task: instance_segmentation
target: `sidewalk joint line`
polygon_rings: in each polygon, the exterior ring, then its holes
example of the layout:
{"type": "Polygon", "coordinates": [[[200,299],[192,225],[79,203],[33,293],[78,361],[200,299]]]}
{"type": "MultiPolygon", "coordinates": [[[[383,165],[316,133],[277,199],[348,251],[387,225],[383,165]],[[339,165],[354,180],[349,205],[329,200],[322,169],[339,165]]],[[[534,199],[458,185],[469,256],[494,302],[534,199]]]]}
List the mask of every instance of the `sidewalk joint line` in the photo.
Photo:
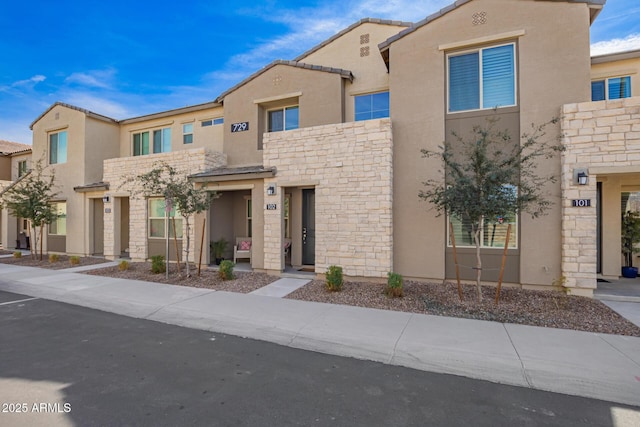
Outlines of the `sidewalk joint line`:
{"type": "Polygon", "coordinates": [[[631,358],[625,353],[606,339],[606,338],[599,334],[598,333],[598,337],[619,353],[624,357],[629,360],[635,365],[639,367],[640,367],[640,363],[637,362],[631,358]]]}
{"type": "Polygon", "coordinates": [[[392,361],[395,356],[397,347],[400,340],[403,336],[407,328],[409,323],[414,316],[414,313],[411,313],[407,320],[394,345],[393,349],[389,358],[387,362],[387,364],[391,364],[392,361]]]}
{"type": "Polygon", "coordinates": [[[158,308],[143,318],[148,319],[163,309],[171,306],[176,304],[191,300],[201,296],[207,295],[212,293],[217,292],[215,289],[198,295],[194,295],[190,297],[176,301],[158,308]]]}
{"type": "Polygon", "coordinates": [[[510,335],[505,323],[502,323],[502,325],[517,356],[522,368],[522,373],[525,380],[530,388],[535,388],[531,382],[528,375],[527,374],[526,368],[522,359],[510,335]]]}
{"type": "Polygon", "coordinates": [[[34,298],[30,298],[19,300],[0,303],[0,306],[8,305],[17,303],[40,299],[35,297],[34,298]]]}

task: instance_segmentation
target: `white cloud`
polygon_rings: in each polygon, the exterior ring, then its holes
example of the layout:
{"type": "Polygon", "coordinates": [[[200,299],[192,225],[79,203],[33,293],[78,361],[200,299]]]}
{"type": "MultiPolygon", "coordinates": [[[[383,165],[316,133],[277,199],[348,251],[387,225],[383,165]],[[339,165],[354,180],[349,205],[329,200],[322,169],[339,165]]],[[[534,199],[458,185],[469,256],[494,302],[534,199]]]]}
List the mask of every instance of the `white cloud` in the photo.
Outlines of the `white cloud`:
{"type": "Polygon", "coordinates": [[[78,72],[70,74],[65,80],[66,83],[74,83],[82,86],[106,89],[111,88],[111,83],[116,72],[114,69],[109,69],[105,70],[94,70],[86,72],[78,72]]]}
{"type": "Polygon", "coordinates": [[[98,114],[117,119],[125,118],[130,116],[130,112],[123,104],[86,92],[82,92],[70,91],[61,97],[62,102],[68,103],[91,111],[98,114]]]}
{"type": "Polygon", "coordinates": [[[624,38],[617,38],[598,42],[591,45],[591,55],[594,56],[640,49],[640,34],[631,34],[624,38]]]}
{"type": "Polygon", "coordinates": [[[0,91],[7,92],[13,89],[25,89],[23,88],[29,89],[34,87],[38,83],[43,82],[47,78],[43,75],[35,75],[31,77],[32,78],[17,81],[5,86],[0,86],[0,91]]]}

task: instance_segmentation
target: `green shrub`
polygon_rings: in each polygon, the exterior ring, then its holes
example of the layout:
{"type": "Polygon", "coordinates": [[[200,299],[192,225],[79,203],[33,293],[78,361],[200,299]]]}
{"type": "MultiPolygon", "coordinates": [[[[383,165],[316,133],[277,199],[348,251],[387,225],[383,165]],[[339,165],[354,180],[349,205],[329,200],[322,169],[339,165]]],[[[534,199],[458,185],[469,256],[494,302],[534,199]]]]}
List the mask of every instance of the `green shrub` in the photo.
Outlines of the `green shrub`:
{"type": "Polygon", "coordinates": [[[13,252],[13,257],[16,258],[21,258],[22,256],[22,252],[20,251],[17,251],[13,252]]]}
{"type": "Polygon", "coordinates": [[[385,290],[385,295],[392,297],[403,297],[403,278],[399,273],[389,272],[388,275],[387,287],[385,290]]]}
{"type": "Polygon", "coordinates": [[[49,261],[50,263],[54,263],[58,261],[59,259],[59,255],[57,254],[50,254],[49,257],[49,261]]]}
{"type": "Polygon", "coordinates": [[[234,278],[233,274],[234,264],[232,261],[228,260],[224,260],[220,263],[219,270],[219,277],[223,280],[231,280],[234,278]]]}
{"type": "Polygon", "coordinates": [[[78,256],[70,256],[69,259],[71,265],[78,265],[80,262],[80,257],[78,256]]]}
{"type": "Polygon", "coordinates": [[[130,266],[129,262],[125,260],[121,260],[118,265],[119,270],[122,271],[128,270],[130,266]]]}
{"type": "Polygon", "coordinates": [[[333,292],[338,292],[342,290],[343,282],[343,272],[342,267],[333,265],[328,268],[326,275],[326,287],[328,291],[333,292]]]}
{"type": "Polygon", "coordinates": [[[161,255],[156,255],[151,257],[151,269],[152,273],[157,274],[164,273],[166,272],[165,257],[161,255]]]}

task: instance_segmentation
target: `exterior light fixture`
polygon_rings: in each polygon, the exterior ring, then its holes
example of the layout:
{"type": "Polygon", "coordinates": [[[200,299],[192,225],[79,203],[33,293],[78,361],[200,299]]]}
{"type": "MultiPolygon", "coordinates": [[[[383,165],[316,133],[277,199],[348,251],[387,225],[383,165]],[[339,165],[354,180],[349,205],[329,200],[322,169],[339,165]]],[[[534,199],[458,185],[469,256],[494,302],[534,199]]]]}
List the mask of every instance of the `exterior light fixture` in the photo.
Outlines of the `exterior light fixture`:
{"type": "Polygon", "coordinates": [[[586,172],[582,171],[580,171],[577,175],[577,180],[579,185],[583,186],[588,184],[588,178],[589,178],[586,172]]]}
{"type": "Polygon", "coordinates": [[[108,195],[104,195],[102,199],[103,203],[109,203],[110,201],[110,197],[108,195]]]}
{"type": "Polygon", "coordinates": [[[276,195],[276,186],[274,184],[270,184],[267,189],[267,195],[276,195]]]}

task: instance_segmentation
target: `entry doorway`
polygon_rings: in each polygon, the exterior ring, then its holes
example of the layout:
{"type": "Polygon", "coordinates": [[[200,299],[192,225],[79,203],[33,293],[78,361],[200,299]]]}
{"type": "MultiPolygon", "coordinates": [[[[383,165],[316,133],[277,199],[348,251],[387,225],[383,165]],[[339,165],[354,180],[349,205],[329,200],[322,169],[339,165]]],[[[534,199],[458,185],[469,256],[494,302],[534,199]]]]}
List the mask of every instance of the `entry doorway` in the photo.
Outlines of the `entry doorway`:
{"type": "Polygon", "coordinates": [[[315,265],[315,189],[303,189],[302,194],[303,198],[302,203],[302,264],[307,265],[315,265]]]}
{"type": "Polygon", "coordinates": [[[92,255],[103,255],[104,251],[104,204],[103,200],[99,198],[94,198],[96,199],[91,199],[93,203],[93,247],[91,251],[92,255]]]}

